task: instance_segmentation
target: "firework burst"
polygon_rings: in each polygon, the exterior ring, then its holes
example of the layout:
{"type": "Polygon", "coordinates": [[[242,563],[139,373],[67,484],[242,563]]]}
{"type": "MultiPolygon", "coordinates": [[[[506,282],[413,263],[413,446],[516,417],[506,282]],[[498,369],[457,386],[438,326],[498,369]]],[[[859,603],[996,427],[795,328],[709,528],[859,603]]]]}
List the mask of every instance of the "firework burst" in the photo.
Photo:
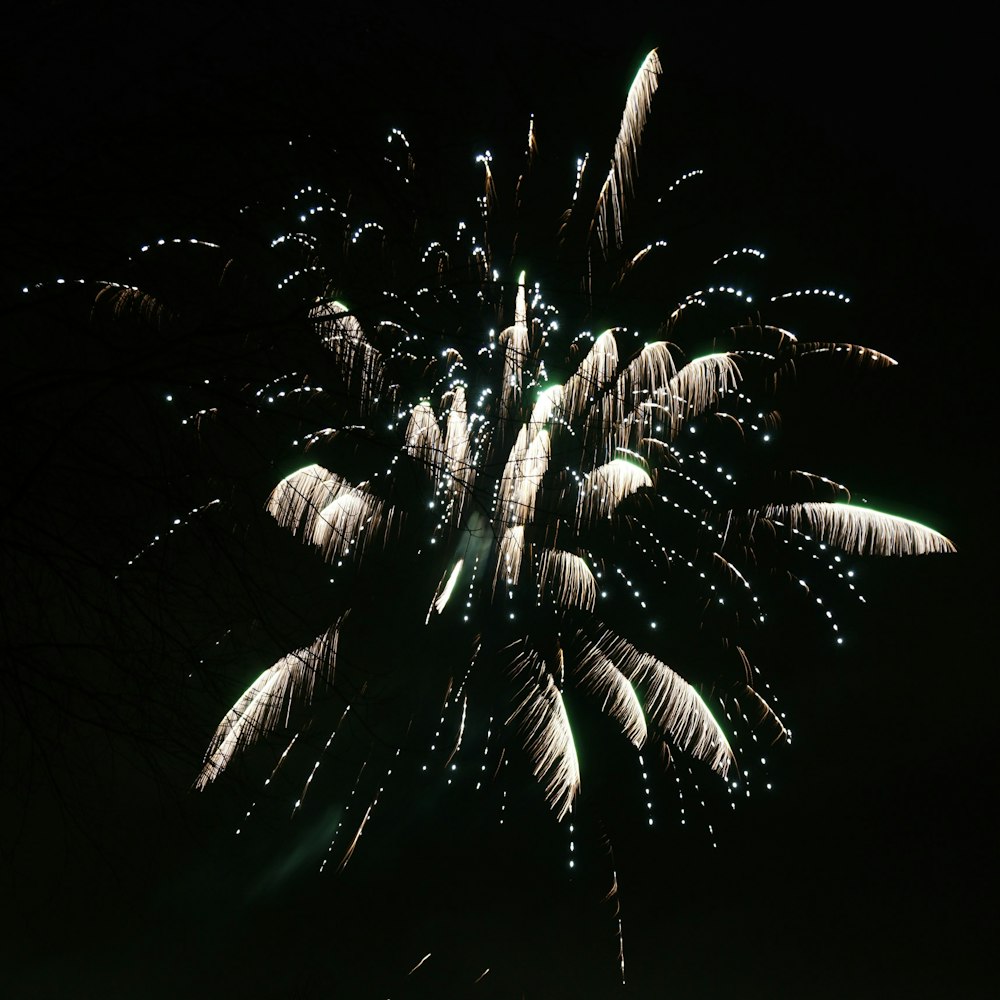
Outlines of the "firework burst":
{"type": "MultiPolygon", "coordinates": [[[[712,263],[715,280],[669,298],[649,277],[667,253],[662,235],[632,244],[628,231],[653,225],[634,204],[639,184],[637,156],[661,73],[655,51],[646,58],[630,90],[607,173],[592,182],[593,165],[583,157],[548,230],[529,209],[538,146],[532,121],[523,169],[506,203],[489,152],[476,159],[484,178],[475,223],[437,234],[405,206],[418,177],[407,138],[396,130],[388,138],[381,198],[393,208],[378,220],[357,214],[361,199],[306,186],[292,199],[292,226],[271,243],[277,295],[313,341],[312,366],[226,393],[256,414],[277,399],[296,426],[279,461],[287,471],[262,501],[270,517],[329,567],[329,585],[315,597],[330,625],[258,674],[219,723],[195,783],[204,790],[252,743],[287,731],[275,770],[308,753],[295,812],[324,768],[335,771],[345,803],[326,856],[343,865],[351,858],[390,785],[406,767],[445,770],[450,782],[464,757],[478,790],[499,787],[511,761],[530,770],[556,818],[564,820],[587,791],[587,771],[579,752],[577,719],[602,715],[639,754],[688,759],[726,780],[744,773],[743,745],[781,741],[789,735],[752,654],[779,580],[808,595],[833,642],[843,642],[833,606],[854,591],[843,557],[948,552],[952,543],[928,527],[852,502],[847,488],[814,473],[777,467],[772,441],[789,375],[805,364],[840,361],[843,372],[896,364],[879,351],[846,342],[801,340],[784,317],[806,298],[842,309],[847,296],[824,288],[759,293],[764,254],[752,246],[725,250],[712,263]],[[350,739],[367,752],[337,760],[337,750],[350,739]],[[829,601],[805,579],[827,581],[829,601]]],[[[166,315],[160,299],[136,287],[109,283],[99,292],[97,308],[154,322],[166,315]]],[[[191,427],[218,412],[207,404],[190,412],[191,427]]],[[[689,170],[669,191],[700,175],[689,170]]]]}

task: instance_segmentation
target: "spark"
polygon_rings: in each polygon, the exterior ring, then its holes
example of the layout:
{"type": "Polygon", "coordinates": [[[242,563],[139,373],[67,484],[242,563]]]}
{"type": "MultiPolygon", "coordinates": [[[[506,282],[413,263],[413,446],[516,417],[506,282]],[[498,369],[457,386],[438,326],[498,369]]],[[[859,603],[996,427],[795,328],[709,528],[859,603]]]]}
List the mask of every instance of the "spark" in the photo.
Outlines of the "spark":
{"type": "Polygon", "coordinates": [[[421,958],[413,967],[409,972],[408,975],[411,975],[415,972],[430,958],[432,953],[429,952],[421,958]]]}

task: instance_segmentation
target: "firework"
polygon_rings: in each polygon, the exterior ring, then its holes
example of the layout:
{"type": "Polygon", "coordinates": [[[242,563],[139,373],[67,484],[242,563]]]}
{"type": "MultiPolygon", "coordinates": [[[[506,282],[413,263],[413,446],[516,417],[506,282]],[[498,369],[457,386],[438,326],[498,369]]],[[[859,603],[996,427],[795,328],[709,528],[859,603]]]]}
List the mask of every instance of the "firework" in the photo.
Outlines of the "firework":
{"type": "MultiPolygon", "coordinates": [[[[329,611],[328,626],[258,674],[219,723],[194,784],[204,790],[245,750],[272,733],[287,732],[275,772],[307,745],[310,717],[334,719],[318,738],[294,810],[350,733],[371,751],[337,770],[346,802],[327,854],[346,864],[371,821],[401,757],[451,774],[470,756],[478,790],[495,786],[511,760],[530,770],[556,818],[563,821],[587,792],[574,719],[593,711],[609,719],[639,756],[655,747],[668,760],[687,758],[727,779],[744,772],[742,744],[782,741],[789,734],[752,655],[753,636],[765,622],[776,576],[809,593],[833,642],[843,642],[835,615],[806,575],[844,596],[855,592],[843,557],[949,552],[952,543],[928,527],[852,502],[847,488],[817,474],[776,467],[772,444],[789,375],[808,358],[842,363],[839,372],[894,366],[886,354],[854,344],[800,339],[783,317],[805,297],[841,309],[848,297],[824,287],[762,295],[730,277],[737,264],[763,270],[764,253],[750,246],[726,251],[710,263],[719,278],[667,300],[649,297],[648,275],[665,253],[663,236],[630,243],[639,178],[638,153],[661,71],[653,51],[631,87],[607,173],[591,185],[589,158],[579,160],[562,215],[552,211],[546,257],[524,235],[546,227],[526,214],[536,166],[537,136],[531,121],[524,167],[507,208],[488,152],[476,160],[485,177],[474,223],[442,235],[398,206],[380,221],[354,214],[357,199],[307,186],[292,199],[293,226],[272,240],[271,251],[284,268],[273,291],[312,340],[311,370],[288,372],[229,392],[255,414],[278,399],[297,426],[276,462],[297,461],[260,502],[270,517],[330,568],[329,587],[315,598],[329,611]]],[[[165,317],[158,297],[136,287],[107,283],[94,308],[154,323],[165,317]]],[[[408,141],[394,130],[385,155],[394,206],[406,203],[416,172],[408,141]]],[[[193,427],[217,409],[203,405],[185,419],[193,427]]],[[[665,194],[701,173],[688,171],[665,194]]]]}
{"type": "MultiPolygon", "coordinates": [[[[575,269],[580,293],[566,310],[546,301],[541,285],[500,257],[490,239],[498,200],[490,153],[477,157],[486,174],[477,233],[462,223],[453,239],[413,244],[380,222],[350,219],[337,200],[309,188],[296,195],[297,227],[274,241],[275,250],[295,249],[301,259],[278,283],[282,294],[300,294],[326,363],[320,377],[334,389],[342,421],[302,435],[306,450],[345,460],[345,468],[312,460],[282,478],[266,501],[269,514],[348,581],[332,591],[336,624],[309,644],[265,669],[218,725],[196,783],[202,789],[221,774],[240,750],[298,717],[319,689],[339,692],[348,711],[367,696],[364,676],[341,681],[337,655],[372,630],[357,619],[387,616],[378,591],[421,605],[421,627],[445,638],[450,662],[410,668],[440,682],[441,726],[454,726],[452,761],[470,715],[488,718],[524,755],[558,819],[570,813],[584,784],[573,730],[573,698],[597,703],[639,750],[652,743],[704,762],[724,779],[736,763],[734,714],[779,740],[787,734],[740,642],[766,618],[756,584],[773,563],[805,587],[795,565],[804,558],[819,559],[833,587],[849,588],[840,554],[896,555],[951,551],[951,542],[927,527],[850,502],[846,488],[804,471],[767,472],[781,502],[741,486],[740,476],[717,462],[712,446],[730,461],[734,436],[753,462],[767,464],[766,444],[778,419],[772,403],[788,371],[809,354],[840,355],[855,366],[891,367],[885,354],[852,344],[806,342],[763,316],[797,295],[778,293],[758,312],[757,297],[721,280],[667,305],[651,339],[626,327],[565,333],[564,311],[592,319],[609,288],[623,299],[630,277],[664,241],[628,248],[625,221],[637,180],[637,154],[661,70],[653,51],[632,84],[608,171],[591,211],[583,211],[586,160],[581,161],[554,255],[565,274],[575,269]],[[687,360],[675,345],[717,310],[727,348],[687,360]],[[690,663],[692,622],[713,628],[690,663]],[[352,296],[351,278],[362,272],[366,283],[352,296]],[[666,602],[679,589],[688,599],[666,602]]],[[[392,132],[387,160],[405,186],[414,165],[405,135],[392,132]]],[[[114,290],[117,308],[153,308],[142,292],[114,290]]],[[[379,786],[343,849],[350,856],[383,789],[379,786]]],[[[537,141],[532,121],[517,203],[533,169],[537,141]]],[[[721,269],[736,258],[763,259],[761,251],[745,247],[714,260],[721,269]]],[[[411,706],[397,746],[416,744],[412,724],[421,709],[411,706]]],[[[845,300],[825,288],[805,294],[845,300]]]]}

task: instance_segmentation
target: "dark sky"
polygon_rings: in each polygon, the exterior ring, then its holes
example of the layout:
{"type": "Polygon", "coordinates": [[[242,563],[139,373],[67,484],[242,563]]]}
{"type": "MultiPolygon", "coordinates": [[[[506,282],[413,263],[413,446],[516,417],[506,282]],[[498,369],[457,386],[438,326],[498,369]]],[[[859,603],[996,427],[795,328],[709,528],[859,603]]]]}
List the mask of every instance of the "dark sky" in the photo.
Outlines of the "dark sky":
{"type": "MultiPolygon", "coordinates": [[[[987,995],[994,921],[995,785],[992,539],[987,526],[996,494],[989,422],[993,312],[986,230],[995,213],[985,170],[989,88],[983,28],[956,13],[943,23],[873,23],[864,8],[759,15],[712,8],[676,16],[619,5],[602,17],[492,9],[473,18],[450,5],[419,11],[178,4],[141,15],[126,5],[47,3],[7,34],[3,59],[2,278],[5,366],[35,365],[5,398],[5,632],[0,751],[4,804],[0,957],[14,997],[575,996],[794,997],[987,995]],[[573,880],[566,874],[564,834],[542,815],[503,833],[437,789],[367,836],[343,879],[315,875],[310,853],[330,817],[320,806],[293,831],[276,816],[252,843],[236,842],[231,830],[258,781],[250,769],[202,797],[188,791],[209,731],[232,686],[207,684],[194,695],[175,677],[204,621],[178,621],[162,636],[178,588],[165,584],[162,617],[144,622],[108,579],[184,493],[152,404],[170,383],[151,355],[89,357],[66,311],[46,300],[29,308],[16,295],[21,283],[113,268],[150,237],[237,231],[236,208],[324,165],[287,159],[287,141],[308,135],[360,157],[393,124],[406,130],[451,206],[465,204],[475,152],[520,149],[528,113],[535,113],[542,156],[604,155],[614,136],[631,73],[655,44],[665,65],[641,177],[705,168],[708,218],[693,236],[766,245],[778,272],[847,289],[854,299],[844,337],[894,355],[901,365],[839,399],[821,395],[800,405],[817,471],[851,482],[872,501],[934,525],[958,543],[953,558],[859,565],[869,604],[849,611],[851,650],[833,653],[803,630],[775,649],[775,675],[796,736],[774,765],[774,790],[716,823],[719,841],[673,822],[666,776],[658,832],[645,831],[622,794],[608,790],[603,818],[580,836],[592,854],[573,880]],[[629,991],[616,991],[613,905],[605,901],[603,835],[611,837],[620,881],[629,991]]],[[[170,582],[197,570],[193,552],[152,563],[170,582]]],[[[516,168],[497,159],[497,180],[513,182],[516,168]]]]}

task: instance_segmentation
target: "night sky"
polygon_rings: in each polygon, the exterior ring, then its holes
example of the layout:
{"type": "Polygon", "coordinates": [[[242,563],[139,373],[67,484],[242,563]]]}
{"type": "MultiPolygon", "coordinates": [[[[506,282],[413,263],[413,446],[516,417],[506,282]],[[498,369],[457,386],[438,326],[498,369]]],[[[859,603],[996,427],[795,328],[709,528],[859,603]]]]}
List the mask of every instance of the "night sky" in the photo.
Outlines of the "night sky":
{"type": "MultiPolygon", "coordinates": [[[[720,997],[992,996],[989,954],[995,939],[995,693],[992,442],[993,298],[986,232],[996,198],[987,184],[988,75],[983,26],[871,22],[862,8],[758,17],[717,11],[651,17],[621,3],[599,21],[493,8],[472,19],[449,4],[418,12],[180,4],[142,15],[118,4],[44,4],[3,41],[4,150],[0,165],[4,497],[0,698],[0,956],[10,997],[720,997]],[[796,737],[771,755],[771,788],[732,810],[721,793],[681,827],[669,771],[656,779],[659,824],[646,828],[642,800],[612,759],[595,761],[594,807],[579,822],[580,865],[568,872],[565,835],[530,790],[514,796],[504,830],[469,797],[433,784],[404,790],[367,833],[342,877],[315,868],[337,806],[316,793],[300,817],[264,808],[250,837],[232,833],[258,790],[266,756],[252,756],[203,795],[190,790],[215,721],[255,672],[231,646],[192,684],[204,646],[232,614],[261,618],[260,649],[295,632],[296,599],[311,581],[296,577],[275,591],[289,554],[274,537],[250,542],[214,513],[187,542],[154,548],[134,590],[114,581],[126,561],[198,496],[199,459],[182,452],[161,401],[177,380],[246,360],[230,354],[254,314],[254,289],[233,324],[177,352],[162,343],[122,343],[111,328],[89,333],[86,300],[50,291],[23,297],[21,285],[116,273],[144,241],[194,235],[252,246],[238,208],[323,179],[332,145],[362,176],[389,127],[406,131],[426,180],[427,208],[447,220],[475,211],[476,153],[492,147],[500,195],[515,182],[528,115],[535,114],[540,158],[563,165],[568,195],[576,155],[610,152],[630,79],[647,51],[657,45],[665,68],[640,165],[640,184],[705,169],[678,241],[694,247],[690,275],[735,244],[766,247],[773,283],[832,285],[852,295],[837,337],[886,351],[900,366],[854,380],[819,382],[789,412],[788,453],[887,509],[934,526],[958,544],[955,556],[854,562],[868,604],[838,608],[848,642],[836,650],[823,630],[790,620],[763,664],[796,737]],[[619,879],[628,986],[620,988],[605,843],[611,843],[619,879]]],[[[258,515],[261,443],[248,440],[228,471],[258,515]]]]}

